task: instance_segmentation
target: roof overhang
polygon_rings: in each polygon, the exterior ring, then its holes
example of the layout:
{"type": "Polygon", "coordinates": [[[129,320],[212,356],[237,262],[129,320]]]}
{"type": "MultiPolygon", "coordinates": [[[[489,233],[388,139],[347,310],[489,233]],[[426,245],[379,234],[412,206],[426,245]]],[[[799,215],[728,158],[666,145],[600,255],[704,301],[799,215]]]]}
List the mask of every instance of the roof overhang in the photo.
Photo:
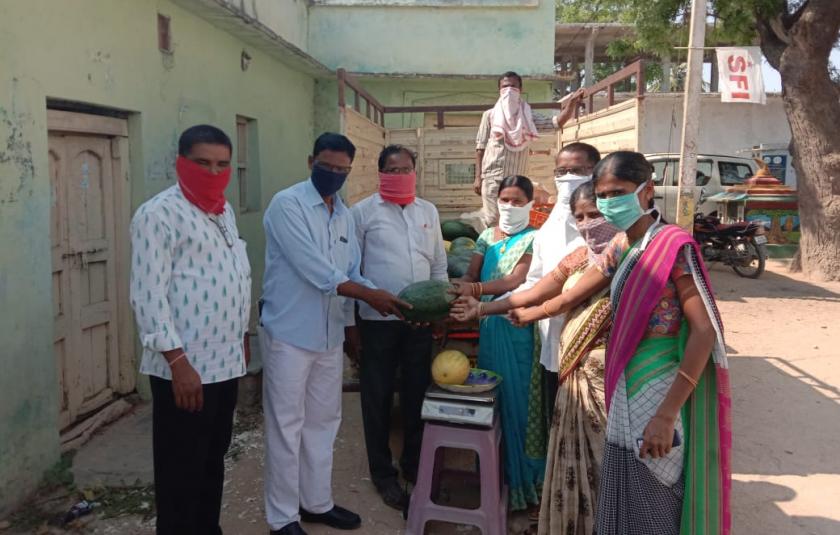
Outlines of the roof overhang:
{"type": "Polygon", "coordinates": [[[285,39],[260,21],[243,10],[223,0],[173,0],[173,2],[196,15],[206,20],[213,25],[239,38],[246,43],[276,59],[293,69],[303,72],[317,78],[326,78],[335,76],[335,72],[295,45],[285,39]]]}
{"type": "Polygon", "coordinates": [[[568,57],[582,60],[584,55],[587,41],[591,35],[593,40],[594,62],[610,61],[606,48],[614,41],[634,35],[635,29],[632,24],[613,23],[555,23],[555,58],[559,61],[564,57],[568,57]]]}

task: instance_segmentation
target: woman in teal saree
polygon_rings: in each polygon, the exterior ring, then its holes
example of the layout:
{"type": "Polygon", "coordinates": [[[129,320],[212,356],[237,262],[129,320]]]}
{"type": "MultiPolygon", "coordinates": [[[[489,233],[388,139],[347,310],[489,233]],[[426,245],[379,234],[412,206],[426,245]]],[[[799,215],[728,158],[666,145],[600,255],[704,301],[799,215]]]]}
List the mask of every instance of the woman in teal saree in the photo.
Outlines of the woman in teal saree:
{"type": "MultiPolygon", "coordinates": [[[[515,327],[502,316],[481,318],[480,327],[478,367],[496,372],[502,376],[499,402],[503,440],[504,471],[509,494],[509,511],[521,510],[538,505],[545,468],[545,457],[533,458],[526,453],[527,430],[534,345],[534,332],[532,327],[515,327]]],[[[456,285],[459,295],[478,297],[484,304],[514,289],[524,282],[530,265],[535,230],[528,225],[533,196],[533,184],[524,176],[511,176],[502,181],[499,191],[500,226],[486,229],[478,238],[475,253],[466,276],[456,285]]]]}

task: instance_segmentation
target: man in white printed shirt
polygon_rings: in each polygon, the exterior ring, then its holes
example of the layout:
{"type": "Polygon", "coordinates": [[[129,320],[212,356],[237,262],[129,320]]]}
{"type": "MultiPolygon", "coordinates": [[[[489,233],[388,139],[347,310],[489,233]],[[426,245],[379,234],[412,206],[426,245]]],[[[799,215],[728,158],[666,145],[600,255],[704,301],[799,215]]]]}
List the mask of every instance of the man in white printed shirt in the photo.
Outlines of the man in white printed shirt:
{"type": "MultiPolygon", "coordinates": [[[[393,316],[383,317],[365,303],[359,303],[360,333],[355,333],[356,326],[349,329],[348,340],[361,342],[360,377],[361,403],[367,453],[371,478],[385,504],[401,510],[407,506],[408,496],[399,484],[389,448],[390,422],[397,368],[399,367],[401,388],[399,392],[403,432],[403,445],[400,463],[404,480],[416,482],[423,428],[420,413],[425,392],[430,382],[430,360],[432,348],[432,332],[429,326],[413,326],[393,316]]],[[[380,153],[378,164],[380,183],[378,192],[359,202],[351,209],[362,254],[361,273],[379,288],[397,293],[412,283],[430,280],[448,280],[446,255],[437,209],[429,202],[416,197],[415,155],[405,147],[390,144],[380,153]]],[[[358,359],[358,348],[351,344],[350,350],[358,359]]]]}
{"type": "Polygon", "coordinates": [[[276,194],[265,212],[266,260],[260,335],[264,367],[263,388],[266,446],[265,501],[267,521],[273,535],[305,535],[299,522],[322,523],[337,529],[355,529],[361,527],[361,517],[333,503],[331,488],[333,446],[341,419],[341,397],[345,327],[353,323],[351,298],[364,301],[381,315],[401,314],[400,309],[409,306],[387,291],[378,289],[360,274],[361,258],[352,215],[337,194],[351,170],[356,147],[345,136],[326,132],[317,138],[310,161],[311,177],[276,194]]]}
{"type": "Polygon", "coordinates": [[[234,214],[223,195],[230,178],[231,142],[226,134],[214,126],[200,125],[188,129],[180,136],[176,166],[179,182],[141,205],[131,223],[132,252],[130,294],[143,350],[140,372],[149,375],[153,399],[153,453],[158,535],[201,535],[222,533],[219,523],[224,477],[224,457],[230,444],[238,378],[245,374],[249,355],[243,343],[249,320],[251,283],[249,263],[243,241],[239,239],[234,214]]]}
{"type": "Polygon", "coordinates": [[[482,197],[481,221],[487,228],[497,224],[499,215],[497,205],[499,183],[508,176],[519,175],[528,176],[529,145],[542,132],[552,132],[560,129],[572,117],[583,94],[583,89],[575,92],[557,116],[550,117],[532,112],[530,107],[521,97],[523,84],[521,76],[514,72],[506,72],[498,80],[500,96],[494,107],[483,113],[476,139],[476,155],[474,192],[482,197]]]}

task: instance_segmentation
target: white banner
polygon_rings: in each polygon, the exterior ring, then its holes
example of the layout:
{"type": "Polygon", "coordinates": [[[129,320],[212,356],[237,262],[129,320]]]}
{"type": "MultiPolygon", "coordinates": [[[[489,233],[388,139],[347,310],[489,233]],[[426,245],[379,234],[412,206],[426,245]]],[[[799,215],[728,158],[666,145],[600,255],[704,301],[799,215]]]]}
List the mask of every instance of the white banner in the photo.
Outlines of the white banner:
{"type": "Polygon", "coordinates": [[[716,47],[719,78],[719,87],[722,102],[766,103],[762,72],[762,55],[759,47],[716,47]]]}

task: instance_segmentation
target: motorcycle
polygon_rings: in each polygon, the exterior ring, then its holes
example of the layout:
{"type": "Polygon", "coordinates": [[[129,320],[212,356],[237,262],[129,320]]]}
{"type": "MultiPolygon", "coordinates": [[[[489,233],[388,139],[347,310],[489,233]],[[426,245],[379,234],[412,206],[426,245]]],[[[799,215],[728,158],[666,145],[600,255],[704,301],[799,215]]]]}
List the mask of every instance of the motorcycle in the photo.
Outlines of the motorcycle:
{"type": "Polygon", "coordinates": [[[699,243],[704,261],[708,262],[719,261],[731,267],[739,276],[756,279],[764,272],[767,255],[767,238],[762,224],[755,222],[738,222],[730,224],[723,224],[717,216],[696,213],[694,221],[694,238],[699,243]]]}

